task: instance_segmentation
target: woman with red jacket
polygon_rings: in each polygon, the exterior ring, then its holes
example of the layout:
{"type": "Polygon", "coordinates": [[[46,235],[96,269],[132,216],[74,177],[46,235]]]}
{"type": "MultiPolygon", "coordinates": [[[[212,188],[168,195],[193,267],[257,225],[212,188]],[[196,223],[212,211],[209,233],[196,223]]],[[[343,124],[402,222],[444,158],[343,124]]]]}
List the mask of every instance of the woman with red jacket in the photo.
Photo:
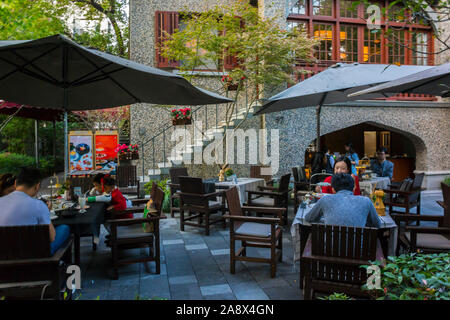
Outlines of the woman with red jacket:
{"type": "MultiPolygon", "coordinates": [[[[352,165],[350,161],[347,157],[340,157],[340,158],[336,160],[333,170],[334,174],[341,173],[351,173],[351,169],[352,165]]],[[[322,187],[318,186],[316,188],[316,192],[320,192],[330,194],[334,193],[332,188],[331,186],[331,182],[332,176],[328,176],[324,181],[325,182],[330,183],[330,186],[326,186],[322,187]]],[[[353,191],[354,195],[361,195],[358,176],[351,174],[355,182],[355,186],[353,191]]]]}

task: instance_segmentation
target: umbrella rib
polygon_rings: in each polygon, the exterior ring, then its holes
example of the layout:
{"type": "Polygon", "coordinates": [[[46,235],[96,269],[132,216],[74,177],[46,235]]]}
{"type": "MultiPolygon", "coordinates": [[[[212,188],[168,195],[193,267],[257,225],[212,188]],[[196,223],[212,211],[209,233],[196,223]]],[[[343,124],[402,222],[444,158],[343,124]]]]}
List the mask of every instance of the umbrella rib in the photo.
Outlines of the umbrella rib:
{"type": "Polygon", "coordinates": [[[0,80],[1,81],[5,79],[16,72],[20,70],[23,73],[32,77],[43,81],[49,83],[53,85],[58,85],[58,82],[53,82],[52,80],[48,79],[47,78],[32,71],[25,69],[19,65],[16,64],[11,62],[4,58],[0,57],[0,60],[2,60],[15,66],[17,69],[1,77],[0,80]]]}
{"type": "MultiPolygon", "coordinates": [[[[76,85],[77,85],[77,83],[92,75],[93,74],[97,73],[100,70],[95,70],[91,72],[90,72],[75,80],[70,83],[71,86],[76,85]]],[[[106,68],[114,63],[111,62],[107,64],[104,66],[100,68],[102,69],[106,68]]]]}
{"type": "MultiPolygon", "coordinates": [[[[14,63],[2,57],[0,57],[0,59],[1,59],[7,63],[11,64],[16,67],[16,69],[12,71],[1,77],[0,76],[0,81],[5,79],[11,75],[22,69],[26,70],[24,71],[29,71],[24,69],[26,66],[41,58],[42,57],[58,48],[58,46],[56,46],[45,52],[21,66],[14,63]]],[[[48,79],[45,80],[48,81],[48,79]]]]}
{"type": "MultiPolygon", "coordinates": [[[[46,72],[40,68],[33,64],[35,63],[31,62],[30,65],[40,72],[44,74],[46,76],[51,80],[55,82],[56,84],[58,81],[56,79],[46,72]]],[[[12,50],[12,53],[16,55],[16,56],[20,58],[25,62],[27,61],[24,57],[17,53],[16,51],[12,50]]]]}
{"type": "Polygon", "coordinates": [[[80,86],[94,82],[106,79],[108,78],[108,75],[118,72],[127,68],[123,67],[121,67],[121,68],[107,72],[106,74],[98,75],[89,79],[76,83],[72,83],[71,86],[76,87],[76,86],[80,86]]]}
{"type": "MultiPolygon", "coordinates": [[[[117,81],[108,75],[104,75],[108,78],[118,86],[129,95],[137,102],[140,102],[140,100],[122,85],[117,81]]],[[[100,68],[92,61],[87,57],[80,52],[77,48],[73,48],[79,55],[85,59],[91,64],[98,70],[104,74],[106,73],[100,68]]]]}

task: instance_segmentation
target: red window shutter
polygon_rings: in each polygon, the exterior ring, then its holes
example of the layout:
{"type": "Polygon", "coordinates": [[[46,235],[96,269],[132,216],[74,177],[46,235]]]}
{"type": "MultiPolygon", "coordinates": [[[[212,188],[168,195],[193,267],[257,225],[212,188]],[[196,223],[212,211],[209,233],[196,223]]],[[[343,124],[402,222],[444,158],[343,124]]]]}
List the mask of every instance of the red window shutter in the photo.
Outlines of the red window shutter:
{"type": "MultiPolygon", "coordinates": [[[[224,68],[227,70],[231,70],[239,66],[240,65],[238,60],[236,56],[230,55],[225,54],[224,64],[224,68]]],[[[244,22],[241,18],[241,28],[244,28],[244,22]]],[[[226,32],[226,31],[227,30],[223,31],[226,32]]]]}
{"type": "Polygon", "coordinates": [[[156,63],[157,67],[175,67],[179,66],[179,62],[170,60],[166,58],[161,55],[161,47],[165,40],[165,33],[172,34],[179,28],[179,12],[157,11],[156,13],[155,22],[156,50],[155,48],[156,56],[156,63]]]}

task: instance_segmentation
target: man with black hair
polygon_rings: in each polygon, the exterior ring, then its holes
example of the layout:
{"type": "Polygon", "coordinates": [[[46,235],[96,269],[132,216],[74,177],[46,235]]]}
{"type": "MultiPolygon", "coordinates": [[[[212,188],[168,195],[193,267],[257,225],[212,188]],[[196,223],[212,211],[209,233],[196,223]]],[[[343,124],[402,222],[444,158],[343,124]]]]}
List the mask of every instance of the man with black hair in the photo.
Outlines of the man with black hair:
{"type": "Polygon", "coordinates": [[[335,194],[329,194],[320,199],[312,209],[305,215],[305,221],[312,223],[322,222],[326,224],[361,227],[371,227],[380,228],[380,221],[372,201],[366,197],[353,195],[354,180],[350,174],[340,173],[332,176],[331,184],[335,194]]]}
{"type": "Polygon", "coordinates": [[[0,226],[15,226],[44,224],[49,226],[51,246],[51,254],[53,255],[64,243],[68,239],[70,232],[68,225],[61,225],[56,228],[51,224],[49,208],[44,202],[35,198],[40,188],[40,184],[42,179],[39,169],[33,168],[23,168],[17,177],[15,184],[16,188],[14,192],[0,198],[0,226]]]}
{"type": "Polygon", "coordinates": [[[370,169],[379,176],[382,177],[388,177],[392,180],[394,166],[392,162],[386,160],[386,153],[387,149],[383,147],[382,147],[377,150],[377,158],[376,160],[372,160],[371,164],[370,169]]]}

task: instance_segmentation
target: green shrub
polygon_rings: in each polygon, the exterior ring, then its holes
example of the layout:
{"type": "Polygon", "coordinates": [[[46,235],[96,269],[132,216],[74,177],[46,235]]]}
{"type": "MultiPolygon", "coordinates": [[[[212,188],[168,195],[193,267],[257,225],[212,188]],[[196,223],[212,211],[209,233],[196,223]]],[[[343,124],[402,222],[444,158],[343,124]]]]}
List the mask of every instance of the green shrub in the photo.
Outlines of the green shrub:
{"type": "Polygon", "coordinates": [[[444,183],[450,186],[450,177],[447,177],[443,180],[443,184],[444,183]]]}
{"type": "Polygon", "coordinates": [[[9,173],[16,175],[19,173],[21,167],[27,167],[35,165],[35,159],[32,157],[20,154],[12,153],[0,153],[0,174],[9,173]]]}
{"type": "Polygon", "coordinates": [[[160,187],[164,192],[164,199],[162,207],[162,211],[166,213],[170,213],[170,189],[167,185],[168,178],[163,180],[151,180],[143,186],[147,194],[150,194],[151,189],[153,182],[156,182],[159,188],[160,187]]]}
{"type": "Polygon", "coordinates": [[[341,293],[336,293],[336,292],[332,294],[324,297],[320,297],[317,299],[322,300],[354,300],[354,299],[350,297],[345,294],[341,293]]]}
{"type": "MultiPolygon", "coordinates": [[[[386,266],[381,267],[381,288],[369,291],[370,294],[373,298],[382,300],[386,299],[393,300],[450,300],[450,253],[434,254],[425,254],[414,253],[410,254],[404,254],[397,257],[389,256],[387,259],[386,266]]],[[[380,266],[381,262],[377,261],[372,264],[380,266]]],[[[366,284],[362,288],[367,290],[366,284]]],[[[365,269],[369,266],[363,266],[365,269]]]]}

